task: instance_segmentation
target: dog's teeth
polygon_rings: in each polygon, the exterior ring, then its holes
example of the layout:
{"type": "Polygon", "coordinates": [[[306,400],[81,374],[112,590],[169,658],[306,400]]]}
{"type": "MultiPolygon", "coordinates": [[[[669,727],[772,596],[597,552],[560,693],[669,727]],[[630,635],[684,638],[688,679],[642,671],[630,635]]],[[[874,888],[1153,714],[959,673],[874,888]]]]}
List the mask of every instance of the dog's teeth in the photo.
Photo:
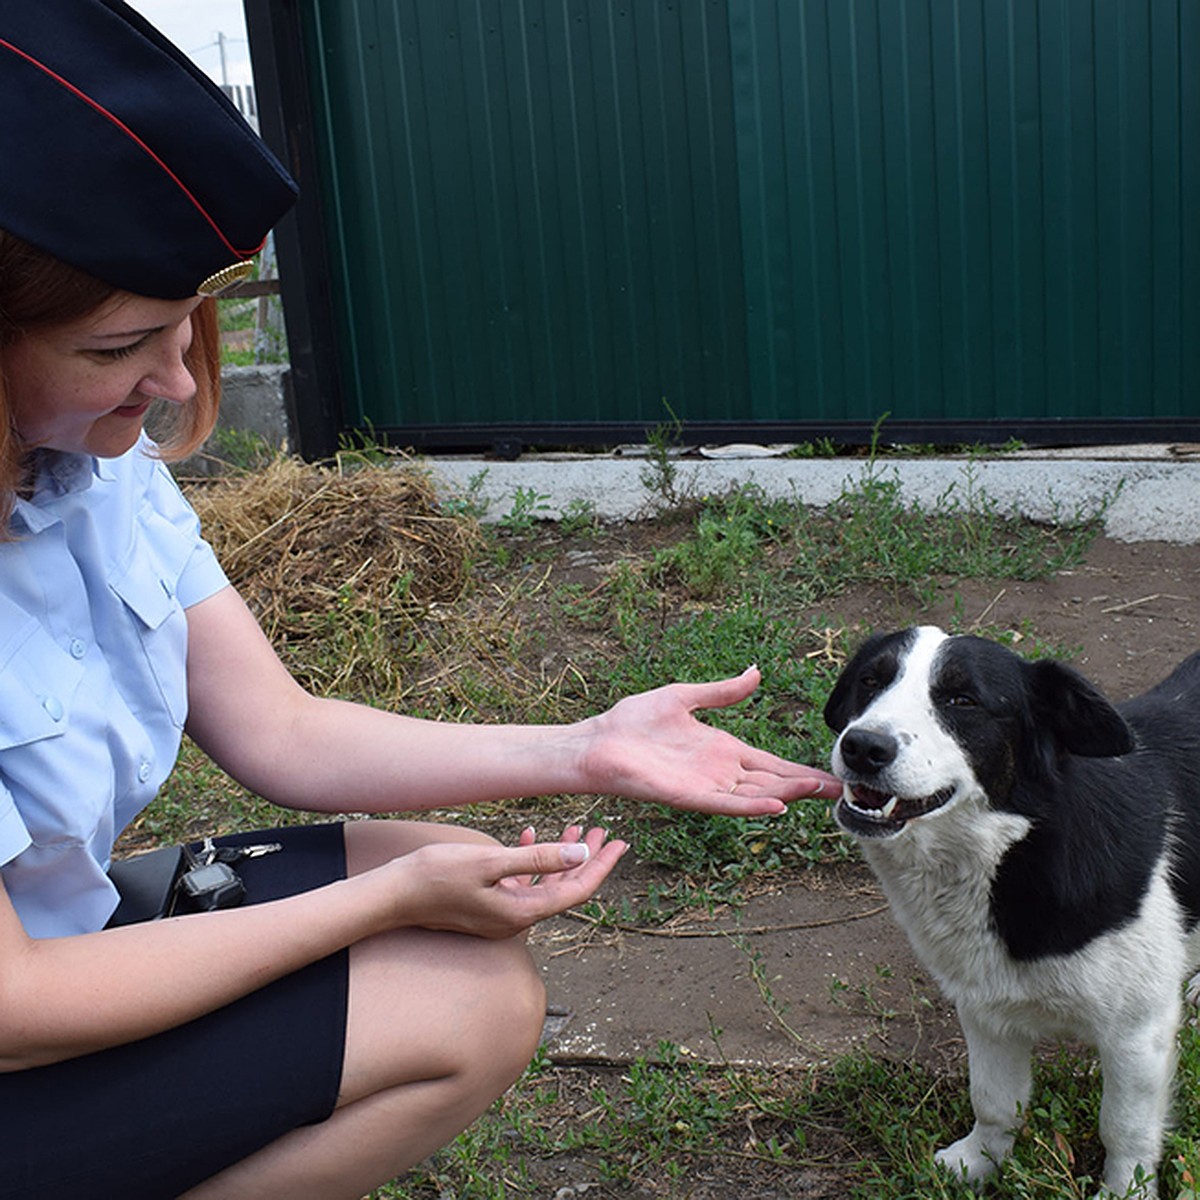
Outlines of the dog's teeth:
{"type": "Polygon", "coordinates": [[[879,810],[881,815],[885,820],[890,819],[897,805],[898,801],[897,796],[892,796],[883,807],[879,810]]]}

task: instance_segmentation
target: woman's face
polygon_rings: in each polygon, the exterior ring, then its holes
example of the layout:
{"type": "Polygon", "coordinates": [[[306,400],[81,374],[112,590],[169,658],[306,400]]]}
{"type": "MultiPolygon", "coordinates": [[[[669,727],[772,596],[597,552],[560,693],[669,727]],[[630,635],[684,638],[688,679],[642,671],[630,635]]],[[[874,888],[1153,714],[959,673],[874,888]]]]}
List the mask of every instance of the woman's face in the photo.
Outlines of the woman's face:
{"type": "Polygon", "coordinates": [[[191,315],[201,298],[171,301],[121,294],[86,318],[27,335],[3,351],[5,385],[15,427],[27,445],[107,457],[120,456],[136,444],[150,403],[156,399],[183,405],[195,396],[195,383],[182,358],[192,339],[191,315]]]}

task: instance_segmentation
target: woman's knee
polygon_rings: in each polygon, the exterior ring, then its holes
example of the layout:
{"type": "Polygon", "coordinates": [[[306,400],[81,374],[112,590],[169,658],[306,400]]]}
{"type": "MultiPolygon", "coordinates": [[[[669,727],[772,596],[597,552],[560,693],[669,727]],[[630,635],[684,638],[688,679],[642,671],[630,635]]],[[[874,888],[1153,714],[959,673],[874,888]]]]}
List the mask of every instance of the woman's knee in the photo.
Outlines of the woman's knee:
{"type": "Polygon", "coordinates": [[[496,1086],[500,1092],[519,1075],[536,1051],[544,1020],[545,992],[538,970],[521,941],[496,941],[408,928],[361,943],[351,949],[350,990],[342,1094],[343,1101],[357,1099],[401,1083],[457,1076],[469,1086],[496,1086]]]}
{"type": "Polygon", "coordinates": [[[496,839],[469,827],[408,820],[364,819],[345,823],[343,830],[348,876],[360,874],[428,844],[442,842],[463,842],[496,845],[496,839]]]}
{"type": "Polygon", "coordinates": [[[489,991],[496,1007],[490,1033],[482,1036],[469,1057],[473,1063],[483,1060],[488,1063],[487,1072],[498,1082],[500,1092],[517,1079],[524,1071],[536,1052],[543,1032],[546,1006],[546,992],[540,973],[522,944],[514,958],[513,968],[489,991]]]}
{"type": "MultiPolygon", "coordinates": [[[[493,1088],[499,1093],[521,1073],[537,1049],[544,1021],[545,993],[540,974],[520,938],[497,940],[405,927],[352,946],[350,958],[350,993],[342,1100],[357,1099],[406,1081],[456,1076],[467,1087],[493,1088]]],[[[344,826],[348,875],[358,874],[434,841],[495,842],[474,829],[414,821],[362,820],[344,826]]]]}
{"type": "Polygon", "coordinates": [[[490,949],[497,951],[479,993],[485,1012],[484,1018],[467,1022],[468,1035],[459,1049],[459,1069],[464,1072],[494,1078],[502,1091],[521,1074],[537,1050],[544,1025],[546,994],[540,973],[522,941],[487,943],[490,949]]]}

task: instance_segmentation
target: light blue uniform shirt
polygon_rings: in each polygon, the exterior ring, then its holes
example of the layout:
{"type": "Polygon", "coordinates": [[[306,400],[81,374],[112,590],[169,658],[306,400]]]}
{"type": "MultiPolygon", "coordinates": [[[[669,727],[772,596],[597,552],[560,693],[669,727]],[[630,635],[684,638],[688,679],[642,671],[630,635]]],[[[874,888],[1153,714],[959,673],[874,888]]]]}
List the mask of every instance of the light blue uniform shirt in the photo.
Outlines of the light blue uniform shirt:
{"type": "Polygon", "coordinates": [[[148,455],[147,439],[116,460],[41,451],[33,495],[17,501],[10,529],[17,539],[0,545],[0,874],[28,934],[38,938],[102,929],[118,899],[105,874],[116,835],[150,802],[174,765],[187,712],[185,609],[220,590],[228,581],[200,532],[198,521],[165,465],[148,455]]]}

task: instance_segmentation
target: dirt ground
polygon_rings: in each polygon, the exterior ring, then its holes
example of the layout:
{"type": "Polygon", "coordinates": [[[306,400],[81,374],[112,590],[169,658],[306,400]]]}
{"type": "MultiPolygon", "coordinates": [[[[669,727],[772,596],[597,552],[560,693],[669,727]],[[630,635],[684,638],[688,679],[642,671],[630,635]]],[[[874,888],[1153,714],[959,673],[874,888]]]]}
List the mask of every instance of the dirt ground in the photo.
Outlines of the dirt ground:
{"type": "MultiPolygon", "coordinates": [[[[537,929],[534,948],[542,964],[552,1007],[550,1055],[555,1062],[598,1073],[653,1053],[661,1038],[704,1060],[795,1066],[828,1060],[858,1046],[884,1055],[915,1056],[938,1069],[962,1069],[963,1049],[956,1022],[888,915],[881,894],[864,867],[842,867],[804,873],[750,893],[740,910],[714,913],[653,933],[633,929],[601,932],[566,917],[537,929]]],[[[1200,644],[1200,547],[1100,540],[1079,567],[1039,582],[954,581],[945,586],[931,611],[914,612],[910,602],[874,588],[847,595],[821,611],[832,623],[877,628],[951,620],[1009,629],[1071,649],[1073,664],[1116,701],[1152,685],[1200,644]]],[[[839,1194],[832,1180],[748,1164],[741,1172],[729,1165],[687,1181],[615,1191],[596,1181],[586,1163],[557,1162],[546,1179],[547,1197],[689,1197],[693,1200],[754,1200],[839,1194]]],[[[607,891],[608,898],[644,893],[654,877],[649,869],[627,861],[607,891]]]]}

